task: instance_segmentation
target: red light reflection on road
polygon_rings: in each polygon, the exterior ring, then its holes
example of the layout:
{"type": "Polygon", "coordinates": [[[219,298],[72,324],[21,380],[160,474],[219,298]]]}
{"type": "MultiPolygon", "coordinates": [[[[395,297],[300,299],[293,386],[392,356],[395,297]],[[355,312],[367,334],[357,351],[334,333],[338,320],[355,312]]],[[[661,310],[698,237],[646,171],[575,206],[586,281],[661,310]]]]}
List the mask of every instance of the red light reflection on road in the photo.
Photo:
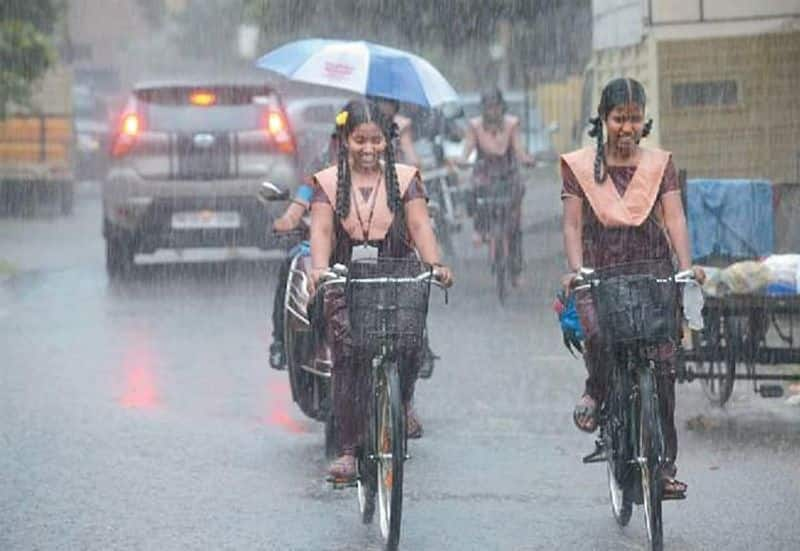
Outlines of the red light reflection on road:
{"type": "Polygon", "coordinates": [[[138,332],[131,338],[129,347],[125,352],[122,365],[125,379],[124,392],[120,399],[120,404],[124,407],[138,409],[153,409],[159,405],[154,372],[155,368],[155,355],[152,350],[147,335],[138,332]]]}
{"type": "Polygon", "coordinates": [[[308,432],[306,426],[299,421],[291,417],[289,413],[291,407],[294,407],[291,395],[291,389],[287,380],[270,381],[267,385],[268,412],[264,421],[268,425],[280,427],[291,433],[297,434],[308,432]]]}

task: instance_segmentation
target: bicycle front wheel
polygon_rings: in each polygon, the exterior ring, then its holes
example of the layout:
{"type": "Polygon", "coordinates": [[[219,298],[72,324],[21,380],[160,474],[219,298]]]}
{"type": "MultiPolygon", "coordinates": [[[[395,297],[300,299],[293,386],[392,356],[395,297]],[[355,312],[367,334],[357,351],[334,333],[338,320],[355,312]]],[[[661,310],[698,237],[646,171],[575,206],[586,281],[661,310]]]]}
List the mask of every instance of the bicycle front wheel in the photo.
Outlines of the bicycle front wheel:
{"type": "Polygon", "coordinates": [[[653,371],[649,366],[639,370],[639,400],[640,404],[639,445],[642,494],[647,532],[651,551],[661,551],[663,547],[662,504],[662,463],[664,452],[664,446],[656,385],[653,371]]]}
{"type": "Polygon", "coordinates": [[[390,364],[378,374],[375,398],[377,407],[376,432],[377,440],[376,444],[378,503],[381,533],[386,545],[387,550],[396,550],[399,543],[402,512],[403,482],[403,468],[405,457],[405,413],[401,398],[398,368],[397,364],[390,364]]]}
{"type": "Polygon", "coordinates": [[[507,260],[504,248],[505,244],[503,237],[499,237],[494,240],[495,245],[494,258],[495,273],[498,298],[501,305],[504,305],[507,293],[507,260]]]}
{"type": "Polygon", "coordinates": [[[604,418],[602,432],[607,458],[607,472],[610,502],[613,516],[620,527],[627,526],[631,517],[633,501],[633,480],[631,462],[632,452],[629,435],[631,429],[627,396],[630,396],[631,382],[628,370],[616,368],[612,372],[609,382],[610,386],[604,409],[604,418]]]}

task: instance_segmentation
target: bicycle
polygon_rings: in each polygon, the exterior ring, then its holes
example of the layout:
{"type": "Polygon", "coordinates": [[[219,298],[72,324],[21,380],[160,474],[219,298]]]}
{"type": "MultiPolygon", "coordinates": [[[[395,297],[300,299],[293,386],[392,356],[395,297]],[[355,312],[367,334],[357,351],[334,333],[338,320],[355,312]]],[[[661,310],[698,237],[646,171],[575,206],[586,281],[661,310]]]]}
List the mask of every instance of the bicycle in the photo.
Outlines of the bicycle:
{"type": "Polygon", "coordinates": [[[510,279],[511,232],[514,231],[512,222],[513,212],[513,183],[507,179],[502,179],[489,186],[476,187],[476,206],[478,210],[478,216],[483,216],[488,223],[489,253],[490,264],[495,278],[498,298],[502,306],[505,302],[507,294],[507,285],[510,279]]]}
{"type": "Polygon", "coordinates": [[[419,350],[422,345],[431,283],[441,287],[432,268],[422,269],[423,264],[415,260],[381,258],[376,260],[353,261],[348,269],[340,265],[321,278],[320,290],[331,285],[344,285],[354,348],[371,357],[367,419],[367,435],[357,453],[357,474],[355,482],[362,523],[371,523],[377,506],[381,534],[387,550],[396,550],[399,544],[403,500],[404,462],[408,457],[405,424],[406,414],[401,395],[400,378],[402,351],[419,350]]]}
{"type": "Polygon", "coordinates": [[[691,269],[667,277],[656,277],[642,273],[607,276],[583,268],[573,284],[573,291],[588,290],[594,300],[601,329],[615,359],[610,372],[607,395],[599,413],[599,436],[595,444],[595,451],[583,458],[584,463],[606,462],[612,515],[621,527],[626,526],[631,518],[633,502],[643,506],[650,550],[660,551],[663,547],[662,501],[666,499],[681,499],[686,496],[665,497],[662,492],[662,475],[666,462],[666,451],[659,403],[655,362],[647,353],[646,347],[674,339],[678,331],[676,312],[677,298],[677,285],[694,279],[691,269]]]}

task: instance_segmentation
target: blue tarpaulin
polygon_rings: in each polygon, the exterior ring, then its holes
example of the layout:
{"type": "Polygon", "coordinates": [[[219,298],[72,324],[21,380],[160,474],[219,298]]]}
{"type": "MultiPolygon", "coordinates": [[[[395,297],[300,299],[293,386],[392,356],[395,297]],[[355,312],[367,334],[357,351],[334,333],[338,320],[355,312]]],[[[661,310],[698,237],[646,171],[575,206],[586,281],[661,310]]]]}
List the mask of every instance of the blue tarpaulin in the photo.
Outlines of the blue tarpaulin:
{"type": "Polygon", "coordinates": [[[762,180],[721,179],[688,179],[686,192],[687,213],[693,260],[711,257],[727,257],[737,259],[754,258],[772,254],[774,234],[773,223],[773,194],[771,182],[762,180]]]}

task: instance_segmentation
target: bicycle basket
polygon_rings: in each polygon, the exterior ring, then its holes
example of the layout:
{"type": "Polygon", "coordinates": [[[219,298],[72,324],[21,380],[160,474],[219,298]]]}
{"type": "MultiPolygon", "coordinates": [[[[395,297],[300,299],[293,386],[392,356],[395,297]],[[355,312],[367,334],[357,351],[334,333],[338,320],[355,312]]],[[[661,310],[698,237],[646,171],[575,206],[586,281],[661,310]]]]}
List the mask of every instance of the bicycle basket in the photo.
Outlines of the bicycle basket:
{"type": "Polygon", "coordinates": [[[674,339],[677,333],[677,296],[674,282],[659,282],[652,275],[635,274],[631,275],[619,275],[602,279],[592,290],[602,334],[609,343],[637,341],[649,343],[659,343],[674,339]]]}
{"type": "Polygon", "coordinates": [[[358,280],[383,277],[392,278],[406,278],[415,277],[429,268],[417,260],[385,258],[352,261],[349,270],[346,293],[353,346],[358,350],[376,351],[383,339],[391,339],[396,350],[418,350],[422,346],[430,289],[430,281],[401,282],[393,281],[370,283],[358,280]]]}

